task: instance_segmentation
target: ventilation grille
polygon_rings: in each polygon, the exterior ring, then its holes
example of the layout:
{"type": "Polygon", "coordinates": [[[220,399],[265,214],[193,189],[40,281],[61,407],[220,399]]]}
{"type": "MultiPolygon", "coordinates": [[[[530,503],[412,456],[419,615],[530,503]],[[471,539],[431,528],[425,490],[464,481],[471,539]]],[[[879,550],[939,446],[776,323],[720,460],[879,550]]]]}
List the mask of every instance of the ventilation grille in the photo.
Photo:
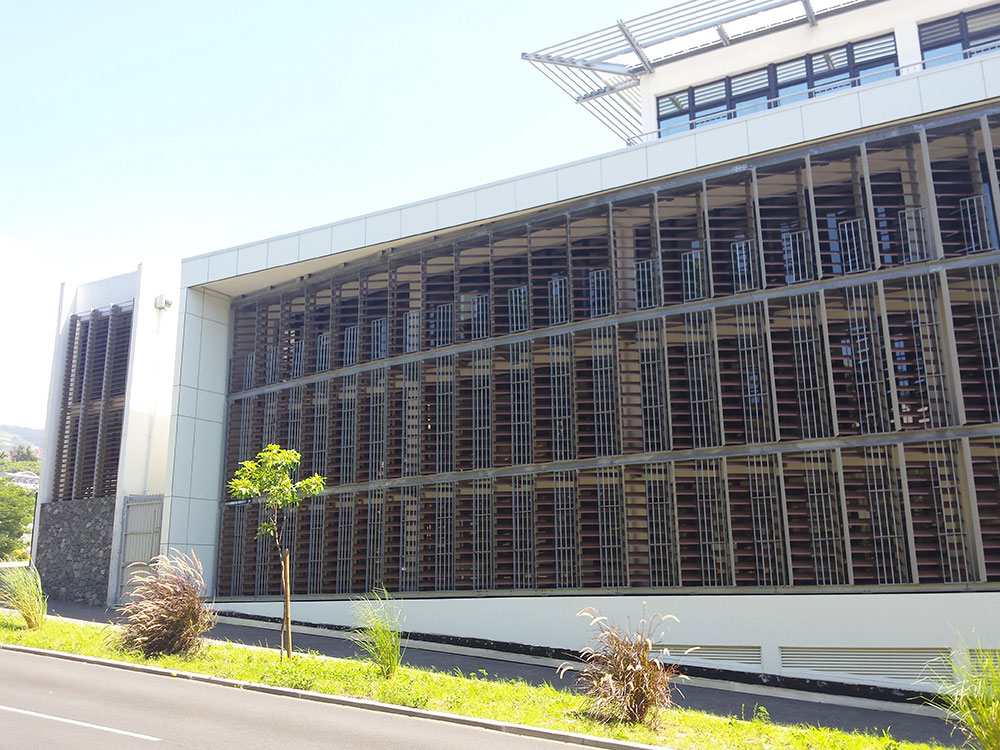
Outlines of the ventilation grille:
{"type": "Polygon", "coordinates": [[[700,646],[673,644],[657,644],[656,649],[667,649],[669,653],[663,656],[664,661],[683,663],[702,662],[732,662],[758,668],[762,667],[761,658],[761,648],[757,646],[700,646]]]}
{"type": "Polygon", "coordinates": [[[920,648],[898,649],[780,647],[782,669],[794,669],[881,677],[896,680],[915,681],[931,677],[935,671],[939,671],[949,653],[947,649],[920,648]]]}
{"type": "Polygon", "coordinates": [[[1000,650],[994,649],[978,649],[969,649],[969,660],[972,672],[976,674],[991,673],[995,674],[1000,665],[1000,650]]]}

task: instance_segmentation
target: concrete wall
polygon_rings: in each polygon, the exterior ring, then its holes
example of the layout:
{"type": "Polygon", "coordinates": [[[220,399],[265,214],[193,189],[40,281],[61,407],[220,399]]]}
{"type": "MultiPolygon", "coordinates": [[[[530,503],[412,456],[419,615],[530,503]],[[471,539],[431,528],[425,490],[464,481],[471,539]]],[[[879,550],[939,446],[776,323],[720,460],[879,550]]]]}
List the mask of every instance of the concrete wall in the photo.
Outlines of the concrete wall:
{"type": "MultiPolygon", "coordinates": [[[[915,593],[894,592],[877,594],[653,595],[618,596],[612,595],[463,598],[406,598],[398,600],[404,617],[404,629],[410,632],[487,639],[533,646],[578,650],[591,642],[587,619],[575,615],[590,606],[622,625],[642,619],[643,612],[675,615],[680,622],[666,622],[659,643],[673,646],[671,656],[684,662],[727,669],[818,679],[832,679],[891,687],[916,687],[924,658],[930,659],[940,651],[978,644],[994,649],[1000,641],[1000,592],[969,592],[915,593]],[[863,675],[845,670],[852,664],[867,671],[863,675]],[[685,658],[682,652],[689,646],[700,647],[685,658]]],[[[293,620],[353,626],[351,600],[293,602],[293,620]]],[[[216,609],[280,617],[281,601],[228,601],[216,603],[216,609]]]]}
{"type": "Polygon", "coordinates": [[[34,536],[35,546],[33,561],[40,573],[45,592],[50,598],[83,602],[94,605],[106,604],[111,558],[112,534],[115,517],[115,498],[104,498],[40,503],[34,536]]]}

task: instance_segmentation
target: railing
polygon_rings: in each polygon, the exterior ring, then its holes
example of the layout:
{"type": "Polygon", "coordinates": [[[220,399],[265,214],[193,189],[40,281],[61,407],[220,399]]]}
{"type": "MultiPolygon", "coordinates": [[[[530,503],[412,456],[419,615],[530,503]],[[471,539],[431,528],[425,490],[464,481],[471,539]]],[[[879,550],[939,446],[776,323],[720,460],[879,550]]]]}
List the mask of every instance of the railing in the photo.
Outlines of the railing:
{"type": "Polygon", "coordinates": [[[900,66],[882,71],[877,75],[864,78],[856,77],[825,84],[766,100],[750,110],[746,108],[734,108],[721,112],[717,112],[630,137],[625,141],[628,147],[650,142],[746,116],[834,93],[849,88],[859,87],[981,55],[996,53],[1000,48],[999,40],[957,52],[952,52],[930,57],[918,62],[900,66]]]}

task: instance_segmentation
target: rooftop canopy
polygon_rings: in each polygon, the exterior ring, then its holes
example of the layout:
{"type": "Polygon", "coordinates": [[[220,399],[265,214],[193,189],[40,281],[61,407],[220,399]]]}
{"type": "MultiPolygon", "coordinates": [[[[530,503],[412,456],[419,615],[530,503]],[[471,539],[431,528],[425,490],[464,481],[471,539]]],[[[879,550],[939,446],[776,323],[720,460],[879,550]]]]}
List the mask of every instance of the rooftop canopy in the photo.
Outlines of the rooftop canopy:
{"type": "Polygon", "coordinates": [[[683,0],[668,8],[605,28],[522,56],[626,141],[641,133],[641,105],[638,87],[641,75],[652,72],[654,68],[696,52],[722,46],[788,26],[805,23],[815,25],[821,17],[850,7],[881,1],[877,0],[683,0]]]}

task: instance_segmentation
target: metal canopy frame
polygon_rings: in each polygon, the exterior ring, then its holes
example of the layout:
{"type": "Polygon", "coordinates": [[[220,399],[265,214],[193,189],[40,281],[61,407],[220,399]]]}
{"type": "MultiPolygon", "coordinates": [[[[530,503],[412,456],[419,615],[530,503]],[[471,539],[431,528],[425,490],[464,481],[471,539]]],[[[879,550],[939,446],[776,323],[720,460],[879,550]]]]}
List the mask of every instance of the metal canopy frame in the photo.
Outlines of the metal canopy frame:
{"type": "Polygon", "coordinates": [[[626,142],[642,132],[640,85],[641,76],[653,72],[654,68],[693,53],[722,46],[788,26],[803,23],[816,25],[821,17],[852,7],[874,3],[882,0],[684,0],[668,8],[605,28],[522,56],[626,142]]]}

